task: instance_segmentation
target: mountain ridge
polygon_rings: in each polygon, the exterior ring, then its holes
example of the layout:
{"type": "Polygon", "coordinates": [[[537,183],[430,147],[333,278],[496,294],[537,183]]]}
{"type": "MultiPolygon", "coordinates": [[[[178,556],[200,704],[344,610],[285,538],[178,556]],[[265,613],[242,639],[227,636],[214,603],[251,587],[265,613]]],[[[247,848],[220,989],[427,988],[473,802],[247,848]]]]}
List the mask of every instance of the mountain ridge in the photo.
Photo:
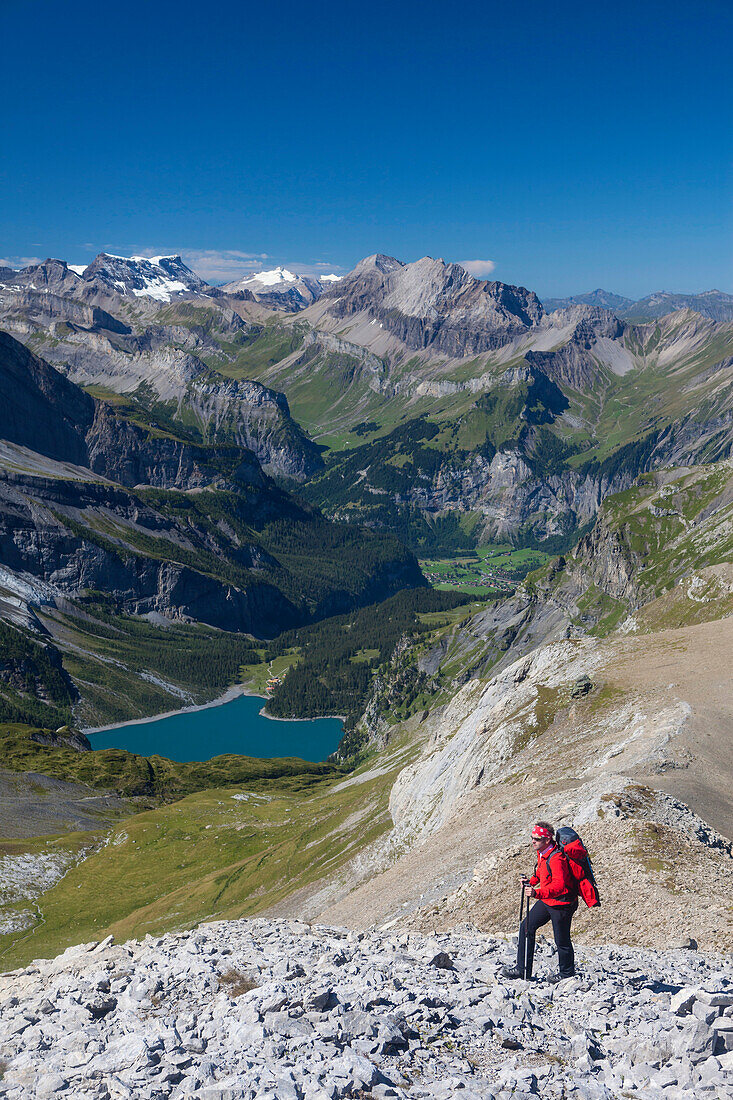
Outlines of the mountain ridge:
{"type": "Polygon", "coordinates": [[[650,465],[724,456],[730,409],[724,385],[733,348],[732,327],[681,309],[658,321],[634,324],[597,305],[579,304],[547,314],[536,296],[524,288],[475,280],[461,266],[426,257],[411,264],[378,253],[366,258],[305,309],[292,313],[267,309],[247,292],[168,302],[107,296],[104,307],[68,296],[67,284],[84,282],[55,264],[48,280],[61,279],[63,293],[20,287],[0,293],[0,316],[14,333],[100,397],[120,395],[145,418],[204,443],[243,444],[256,452],[268,472],[299,480],[308,499],[338,518],[375,523],[418,545],[442,524],[454,545],[473,545],[474,537],[530,542],[567,537],[591,519],[604,493],[621,488],[650,465]],[[539,409],[531,404],[543,388],[548,399],[554,385],[561,391],[539,409]]]}
{"type": "Polygon", "coordinates": [[[679,310],[691,309],[709,319],[717,321],[733,321],[733,295],[713,289],[695,294],[661,291],[653,292],[639,299],[626,298],[599,288],[589,293],[563,298],[546,298],[541,301],[548,312],[569,308],[575,305],[596,305],[612,310],[620,319],[641,322],[652,321],[679,310]]]}

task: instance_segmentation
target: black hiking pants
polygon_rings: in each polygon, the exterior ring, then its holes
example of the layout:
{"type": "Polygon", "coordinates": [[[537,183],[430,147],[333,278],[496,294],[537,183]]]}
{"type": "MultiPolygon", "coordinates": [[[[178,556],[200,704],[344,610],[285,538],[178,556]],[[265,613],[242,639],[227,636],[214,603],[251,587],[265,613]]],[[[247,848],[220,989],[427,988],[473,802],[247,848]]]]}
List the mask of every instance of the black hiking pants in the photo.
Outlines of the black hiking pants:
{"type": "Polygon", "coordinates": [[[535,946],[535,935],[538,928],[552,920],[554,938],[558,953],[559,972],[562,977],[574,976],[574,951],[570,937],[571,920],[578,907],[577,900],[573,905],[549,906],[537,899],[520,926],[517,957],[517,968],[524,971],[525,959],[525,944],[527,954],[526,979],[532,976],[533,959],[535,946]]]}

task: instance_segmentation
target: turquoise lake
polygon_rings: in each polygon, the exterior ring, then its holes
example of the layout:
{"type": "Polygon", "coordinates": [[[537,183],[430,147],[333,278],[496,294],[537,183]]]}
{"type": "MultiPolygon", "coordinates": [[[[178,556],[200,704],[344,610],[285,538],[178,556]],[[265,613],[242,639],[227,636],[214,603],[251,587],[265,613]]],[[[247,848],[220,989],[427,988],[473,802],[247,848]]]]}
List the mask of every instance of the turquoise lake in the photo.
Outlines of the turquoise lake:
{"type": "Polygon", "coordinates": [[[89,735],[93,749],[119,748],[143,755],[158,754],[180,762],[206,760],[218,755],[237,754],[265,758],[296,756],[309,761],[322,761],[337,748],[342,735],[342,721],[336,718],[291,721],[267,719],[259,713],[265,703],[265,699],[255,696],[239,696],[227,703],[199,710],[122,726],[89,735]]]}

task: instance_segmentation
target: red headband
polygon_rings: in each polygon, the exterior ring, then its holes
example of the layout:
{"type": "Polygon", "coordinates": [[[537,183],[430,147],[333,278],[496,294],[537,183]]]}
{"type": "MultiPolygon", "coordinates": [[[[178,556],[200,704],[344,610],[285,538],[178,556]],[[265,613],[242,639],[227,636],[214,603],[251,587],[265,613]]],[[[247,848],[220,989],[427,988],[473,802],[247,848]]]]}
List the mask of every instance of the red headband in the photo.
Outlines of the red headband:
{"type": "Polygon", "coordinates": [[[539,825],[535,825],[533,829],[531,834],[533,838],[542,838],[551,839],[552,835],[548,829],[539,825]]]}

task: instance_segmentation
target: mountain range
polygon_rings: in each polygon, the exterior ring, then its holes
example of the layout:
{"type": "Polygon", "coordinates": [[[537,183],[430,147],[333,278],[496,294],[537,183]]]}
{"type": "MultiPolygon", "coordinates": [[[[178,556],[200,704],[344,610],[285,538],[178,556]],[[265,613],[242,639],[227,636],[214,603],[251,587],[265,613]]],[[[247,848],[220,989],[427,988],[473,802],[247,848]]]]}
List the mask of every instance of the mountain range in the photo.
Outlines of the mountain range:
{"type": "MultiPolygon", "coordinates": [[[[0,268],[0,279],[5,287],[29,286],[33,289],[66,290],[90,300],[97,294],[110,294],[168,302],[176,299],[201,296],[238,295],[262,303],[270,309],[297,312],[308,307],[343,278],[335,274],[309,275],[295,273],[283,266],[251,273],[220,286],[211,286],[185,264],[180,255],[149,257],[139,256],[123,257],[101,252],[89,265],[78,265],[50,259],[17,271],[8,267],[0,268]],[[74,275],[86,285],[74,286],[74,275]]],[[[733,295],[717,290],[693,294],[670,292],[654,292],[640,299],[632,299],[599,288],[588,293],[560,298],[542,298],[542,305],[547,313],[580,305],[594,306],[611,311],[621,319],[640,321],[654,320],[678,310],[690,309],[714,321],[733,321],[733,295]]]]}
{"type": "Polygon", "coordinates": [[[243,446],[253,451],[267,473],[297,481],[304,496],[331,516],[387,529],[416,549],[470,546],[486,538],[557,545],[593,518],[602,498],[655,465],[721,458],[730,449],[732,325],[679,308],[657,321],[634,323],[597,304],[577,303],[548,313],[532,290],[473,278],[461,266],[426,257],[408,265],[382,254],[368,257],[343,279],[311,282],[312,300],[305,308],[271,308],[265,303],[267,285],[297,289],[297,281],[282,269],[260,279],[261,297],[242,283],[210,290],[177,258],[120,260],[103,254],[79,275],[60,261],[49,261],[6,278],[0,293],[0,324],[95,397],[113,402],[156,430],[164,430],[199,445],[243,446]]]}
{"type": "Polygon", "coordinates": [[[733,295],[717,290],[711,290],[696,294],[687,294],[668,292],[656,292],[637,300],[627,298],[600,289],[588,293],[565,298],[543,298],[543,305],[548,312],[580,305],[598,306],[612,311],[621,319],[643,322],[660,318],[674,311],[688,309],[697,312],[702,316],[715,321],[733,321],[733,295]]]}

